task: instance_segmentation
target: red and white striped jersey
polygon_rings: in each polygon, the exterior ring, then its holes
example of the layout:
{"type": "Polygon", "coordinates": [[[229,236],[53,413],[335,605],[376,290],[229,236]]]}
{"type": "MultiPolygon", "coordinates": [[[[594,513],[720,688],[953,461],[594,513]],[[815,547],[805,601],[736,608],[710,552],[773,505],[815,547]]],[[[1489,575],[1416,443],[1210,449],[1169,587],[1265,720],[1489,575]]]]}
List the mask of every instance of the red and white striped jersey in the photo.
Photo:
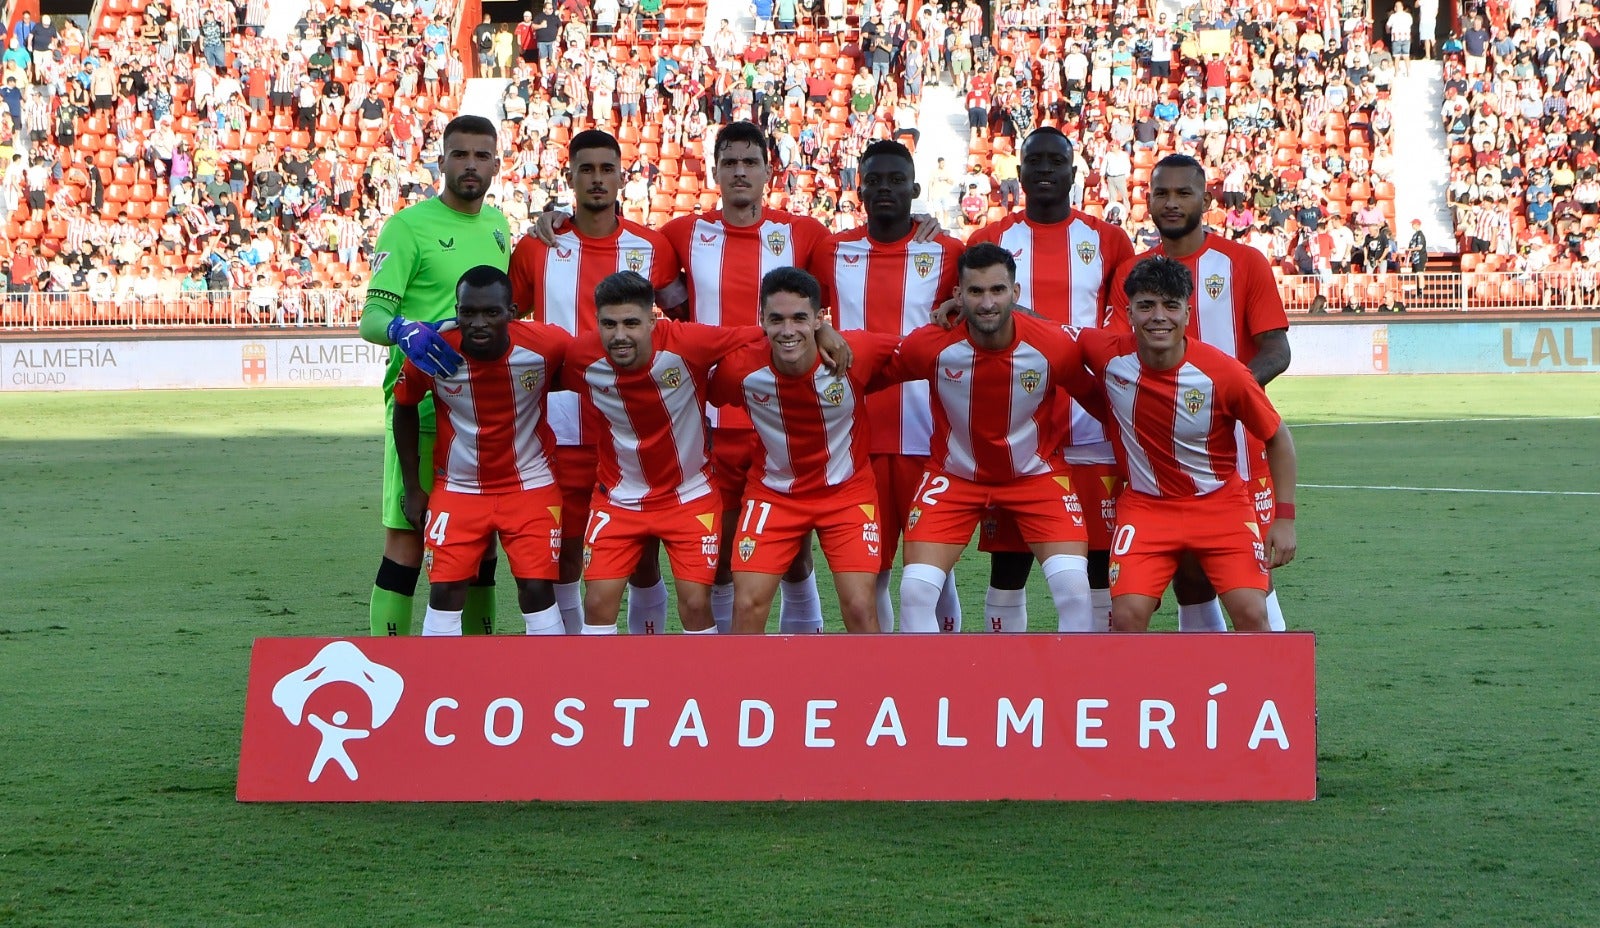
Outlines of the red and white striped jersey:
{"type": "Polygon", "coordinates": [[[1001,484],[1023,477],[1060,473],[1065,466],[1059,451],[1061,439],[1059,408],[1071,395],[1084,396],[1093,388],[1075,338],[1057,324],[1017,313],[1013,318],[1017,334],[1010,346],[996,350],[982,349],[970,342],[965,321],[948,330],[930,324],[907,337],[882,375],[884,383],[926,378],[932,385],[933,429],[929,467],[979,483],[1001,484]]]}
{"type": "MultiPolygon", "coordinates": [[[[861,330],[903,337],[928,323],[932,309],[953,295],[957,277],[956,265],[964,246],[954,238],[943,236],[922,244],[909,237],[885,244],[871,239],[864,227],[831,235],[817,253],[810,270],[821,281],[825,305],[832,307],[835,325],[842,331],[861,330]]],[[[932,425],[928,382],[915,381],[876,392],[867,398],[867,409],[873,423],[871,454],[928,455],[932,425]]]]}
{"type": "MultiPolygon", "coordinates": [[[[622,220],[613,234],[598,239],[585,236],[569,223],[551,247],[544,244],[536,235],[523,236],[513,251],[509,269],[516,308],[533,320],[556,325],[577,337],[596,331],[595,289],[601,280],[618,271],[633,271],[647,278],[657,290],[673,284],[678,273],[675,255],[661,234],[629,220],[622,220]]],[[[594,438],[583,433],[580,399],[576,393],[556,393],[549,398],[549,419],[559,445],[593,444],[594,438]]]]}
{"type": "Polygon", "coordinates": [[[1277,432],[1282,420],[1246,366],[1213,347],[1189,338],[1182,362],[1170,370],[1153,370],[1140,363],[1135,335],[1100,331],[1080,333],[1079,343],[1089,366],[1104,386],[1111,415],[1108,421],[1131,490],[1148,495],[1179,498],[1207,495],[1239,481],[1237,428],[1242,427],[1262,442],[1277,432]]]}
{"type": "MultiPolygon", "coordinates": [[[[1270,264],[1257,249],[1210,232],[1197,252],[1179,259],[1195,278],[1187,336],[1212,346],[1248,365],[1258,352],[1253,338],[1263,332],[1288,328],[1287,318],[1270,264]]],[[[1114,331],[1129,332],[1128,301],[1122,284],[1139,260],[1156,255],[1167,256],[1161,243],[1117,268],[1112,289],[1107,327],[1114,331]]]]}
{"type": "MultiPolygon", "coordinates": [[[[393,390],[396,404],[417,406],[431,390],[434,396],[438,427],[433,460],[436,486],[441,479],[450,491],[474,494],[504,493],[550,485],[555,479],[547,456],[555,443],[545,415],[546,396],[553,378],[559,377],[573,337],[557,327],[518,321],[509,324],[511,345],[503,357],[489,362],[466,356],[454,375],[434,379],[406,360],[393,390]]],[[[440,336],[459,351],[462,333],[453,330],[440,336]]]]}
{"type": "MultiPolygon", "coordinates": [[[[778,267],[807,267],[812,263],[813,254],[827,236],[826,228],[813,218],[767,209],[757,225],[741,227],[726,224],[721,210],[674,219],[661,230],[674,249],[678,265],[686,275],[689,294],[689,320],[708,325],[739,326],[759,324],[759,288],[764,275],[778,267]]],[[[725,410],[707,409],[707,416],[714,427],[751,429],[751,423],[743,410],[731,408],[725,410]]]]}
{"type": "Polygon", "coordinates": [[[787,375],[774,368],[769,344],[755,345],[739,351],[719,364],[711,380],[709,398],[713,404],[745,406],[761,444],[750,479],[776,492],[794,496],[830,493],[862,473],[871,474],[868,455],[872,423],[865,400],[868,381],[888,363],[900,341],[899,337],[859,331],[841,333],[853,352],[853,362],[847,373],[839,376],[818,363],[805,375],[787,375]]]}
{"type": "MultiPolygon", "coordinates": [[[[971,243],[992,242],[1010,251],[1017,263],[1017,281],[1020,287],[1018,303],[1053,321],[1082,328],[1102,326],[1110,296],[1111,281],[1119,264],[1132,257],[1134,249],[1127,233],[1117,226],[1074,209],[1059,223],[1040,223],[1028,219],[1025,212],[1012,213],[977,230],[970,238],[971,243]]],[[[1102,424],[1075,402],[1069,408],[1064,444],[1079,448],[1103,445],[1107,440],[1102,424]]],[[[1068,455],[1083,463],[1111,463],[1111,450],[1108,446],[1068,455]]]]}
{"type": "Polygon", "coordinates": [[[613,505],[634,510],[669,507],[697,499],[711,492],[707,463],[707,438],[702,413],[710,369],[727,353],[765,338],[758,327],[722,328],[663,320],[656,322],[652,334],[654,353],[649,366],[639,370],[616,369],[605,354],[598,331],[577,339],[569,353],[561,384],[583,396],[584,411],[597,437],[597,484],[613,505]]]}

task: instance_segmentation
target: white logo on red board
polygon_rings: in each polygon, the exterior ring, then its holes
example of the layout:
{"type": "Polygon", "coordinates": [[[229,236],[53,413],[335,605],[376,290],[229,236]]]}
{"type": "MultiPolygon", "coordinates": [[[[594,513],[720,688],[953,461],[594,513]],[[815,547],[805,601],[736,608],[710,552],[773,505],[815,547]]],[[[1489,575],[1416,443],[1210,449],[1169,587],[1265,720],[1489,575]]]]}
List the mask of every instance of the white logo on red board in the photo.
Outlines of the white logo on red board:
{"type": "Polygon", "coordinates": [[[321,733],[322,740],[308,773],[308,782],[317,782],[330,761],[337,764],[352,783],[360,778],[345,742],[366,738],[389,720],[398,704],[404,689],[404,681],[396,671],[372,661],[352,642],[336,641],[328,644],[306,665],[285,675],[272,688],[272,703],[279,707],[292,725],[299,726],[304,720],[321,733]],[[352,684],[365,693],[371,703],[371,728],[345,727],[350,714],[342,710],[333,712],[328,720],[304,709],[312,695],[324,686],[333,683],[352,684]]]}

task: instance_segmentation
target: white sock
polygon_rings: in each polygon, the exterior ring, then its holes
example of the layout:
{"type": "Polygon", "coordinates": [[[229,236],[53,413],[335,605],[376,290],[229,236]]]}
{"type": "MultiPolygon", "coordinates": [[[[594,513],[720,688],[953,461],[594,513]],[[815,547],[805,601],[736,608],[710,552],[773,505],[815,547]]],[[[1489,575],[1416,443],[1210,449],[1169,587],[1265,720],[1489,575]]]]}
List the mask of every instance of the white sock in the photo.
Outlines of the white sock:
{"type": "Polygon", "coordinates": [[[882,633],[892,633],[895,629],[895,615],[890,586],[891,572],[885,571],[877,575],[875,589],[879,628],[882,633]]]}
{"type": "Polygon", "coordinates": [[[1009,590],[992,587],[987,588],[985,599],[985,616],[990,632],[1026,632],[1028,627],[1027,589],[1009,590]]]}
{"type": "Polygon", "coordinates": [[[1087,557],[1079,555],[1053,555],[1043,562],[1042,571],[1058,613],[1058,632],[1093,632],[1096,628],[1087,575],[1087,557]]]}
{"type": "Polygon", "coordinates": [[[429,606],[426,611],[422,632],[422,636],[462,636],[462,610],[450,611],[439,610],[429,606]]]}
{"type": "Polygon", "coordinates": [[[900,590],[900,617],[901,631],[907,633],[936,633],[940,631],[936,610],[937,601],[945,579],[945,572],[931,565],[923,564],[908,564],[903,569],[900,590]]]}
{"type": "Polygon", "coordinates": [[[713,585],[710,598],[710,605],[715,628],[721,633],[726,634],[731,632],[734,597],[733,584],[730,582],[726,584],[717,584],[713,585]]]}
{"type": "Polygon", "coordinates": [[[1276,591],[1274,588],[1267,593],[1265,603],[1270,631],[1286,631],[1286,624],[1276,591]]]}
{"type": "Polygon", "coordinates": [[[581,629],[581,634],[587,636],[614,636],[618,634],[618,630],[616,624],[608,625],[600,625],[584,624],[581,629]]]}
{"type": "Polygon", "coordinates": [[[963,614],[953,568],[947,574],[936,608],[936,613],[942,629],[951,632],[960,632],[962,628],[963,614]]]}
{"type": "Polygon", "coordinates": [[[823,617],[814,569],[804,580],[795,582],[780,581],[781,601],[779,613],[779,632],[786,634],[806,634],[821,633],[823,625],[823,617]]]}
{"type": "Polygon", "coordinates": [[[1179,631],[1225,632],[1229,629],[1218,599],[1213,598],[1205,602],[1189,605],[1179,604],[1179,631]]]}
{"type": "Polygon", "coordinates": [[[661,634],[666,632],[668,597],[665,579],[659,579],[651,587],[636,587],[630,584],[628,588],[627,619],[629,634],[661,634]]]}
{"type": "Polygon", "coordinates": [[[1109,589],[1100,589],[1090,588],[1091,606],[1095,624],[1093,631],[1100,632],[1109,632],[1110,628],[1111,602],[1111,593],[1109,589]]]}
{"type": "Polygon", "coordinates": [[[526,635],[561,635],[566,633],[562,614],[558,606],[552,605],[546,609],[529,613],[523,613],[526,635]]]}
{"type": "Polygon", "coordinates": [[[579,634],[584,624],[584,617],[580,584],[577,580],[571,583],[554,583],[556,604],[560,611],[566,634],[579,634]]]}
{"type": "Polygon", "coordinates": [[[713,624],[712,628],[697,630],[684,629],[684,634],[689,635],[710,635],[722,633],[720,628],[713,624]]]}

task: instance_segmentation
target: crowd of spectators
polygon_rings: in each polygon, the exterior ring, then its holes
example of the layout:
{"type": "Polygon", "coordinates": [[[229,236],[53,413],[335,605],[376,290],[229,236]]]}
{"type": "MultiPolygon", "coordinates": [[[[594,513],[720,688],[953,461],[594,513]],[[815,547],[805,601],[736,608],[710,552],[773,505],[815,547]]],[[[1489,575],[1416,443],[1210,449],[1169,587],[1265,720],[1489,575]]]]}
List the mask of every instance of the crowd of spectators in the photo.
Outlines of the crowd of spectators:
{"type": "Polygon", "coordinates": [[[1600,87],[1595,55],[1600,48],[1600,19],[1591,3],[1508,0],[1474,8],[1462,33],[1443,43],[1445,91],[1439,117],[1451,144],[1451,175],[1447,198],[1453,212],[1465,269],[1505,270],[1528,276],[1545,272],[1571,272],[1588,284],[1582,288],[1593,296],[1595,269],[1600,267],[1600,237],[1593,232],[1600,219],[1600,158],[1597,154],[1595,103],[1600,87]]]}

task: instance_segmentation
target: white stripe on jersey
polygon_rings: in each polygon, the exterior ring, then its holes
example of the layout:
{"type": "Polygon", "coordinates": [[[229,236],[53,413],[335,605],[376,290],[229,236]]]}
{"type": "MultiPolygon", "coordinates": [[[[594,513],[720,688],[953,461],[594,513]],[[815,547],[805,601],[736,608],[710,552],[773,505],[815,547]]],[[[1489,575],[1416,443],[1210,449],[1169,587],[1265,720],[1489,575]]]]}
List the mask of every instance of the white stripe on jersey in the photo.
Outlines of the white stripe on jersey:
{"type": "Polygon", "coordinates": [[[516,468],[522,490],[549,485],[553,480],[544,449],[539,441],[537,429],[541,421],[540,399],[545,393],[543,382],[536,384],[537,389],[525,389],[521,384],[525,374],[544,378],[548,372],[547,359],[542,355],[521,345],[514,345],[508,360],[507,375],[515,409],[515,432],[513,442],[516,468]]]}
{"type": "Polygon", "coordinates": [[[444,392],[450,396],[450,424],[455,436],[450,443],[445,466],[447,483],[453,484],[465,492],[481,492],[481,483],[477,478],[479,466],[478,441],[480,430],[477,421],[474,394],[467,367],[463,364],[454,377],[449,380],[435,380],[435,390],[444,392]]]}
{"type": "Polygon", "coordinates": [[[1234,269],[1231,257],[1215,249],[1208,249],[1199,258],[1196,265],[1195,286],[1195,310],[1200,340],[1233,357],[1238,357],[1237,345],[1234,294],[1234,269]]]}
{"type": "Polygon", "coordinates": [[[1197,494],[1202,495],[1208,494],[1224,486],[1224,481],[1217,477],[1212,466],[1209,442],[1214,412],[1215,384],[1212,379],[1190,363],[1186,362],[1179,368],[1176,377],[1176,396],[1173,452],[1179,467],[1194,480],[1197,494]],[[1193,395],[1192,390],[1197,390],[1204,396],[1198,409],[1190,412],[1186,398],[1193,395]]]}
{"type": "Polygon", "coordinates": [[[1033,418],[1038,409],[1038,402],[1022,385],[1016,372],[1033,370],[1041,372],[1043,379],[1033,392],[1057,389],[1050,375],[1050,360],[1032,344],[1022,340],[1015,348],[1010,359],[1013,375],[1010,379],[1009,421],[1006,440],[1015,473],[1023,476],[1049,472],[1044,459],[1053,449],[1040,449],[1040,434],[1038,425],[1033,418]]]}
{"type": "Polygon", "coordinates": [[[763,367],[747,376],[742,383],[747,409],[766,454],[764,485],[780,493],[790,492],[794,482],[794,467],[788,445],[788,431],[783,420],[782,407],[779,401],[777,377],[771,367],[763,367]]]}
{"type": "MultiPolygon", "coordinates": [[[[760,256],[760,266],[754,269],[727,266],[726,255],[727,236],[723,224],[697,220],[692,228],[690,257],[686,263],[694,286],[693,321],[711,325],[754,324],[759,318],[759,306],[724,308],[722,284],[725,274],[753,274],[758,281],[772,270],[794,266],[794,228],[788,223],[763,221],[759,227],[757,252],[760,256]]],[[[720,425],[723,419],[723,411],[707,403],[704,412],[712,427],[720,425]]]]}
{"type": "Polygon", "coordinates": [[[937,383],[939,400],[949,422],[949,430],[944,468],[948,473],[971,480],[976,477],[976,461],[973,445],[972,424],[975,351],[969,341],[963,339],[952,344],[940,352],[934,377],[937,383]]]}
{"type": "MultiPolygon", "coordinates": [[[[687,502],[710,493],[710,486],[704,474],[705,435],[694,390],[685,375],[679,387],[665,390],[660,387],[662,374],[672,366],[685,371],[688,366],[678,354],[657,350],[654,357],[650,380],[655,384],[659,399],[671,419],[674,445],[683,482],[675,489],[680,502],[687,502]]],[[[633,426],[625,404],[616,389],[617,376],[608,359],[602,358],[585,368],[585,379],[589,385],[591,398],[609,422],[620,473],[620,483],[608,489],[608,499],[619,507],[636,509],[651,489],[640,458],[642,439],[633,426]]]]}
{"type": "Polygon", "coordinates": [[[1125,453],[1130,487],[1137,492],[1153,496],[1160,495],[1155,473],[1146,453],[1136,440],[1134,416],[1142,370],[1136,355],[1123,355],[1112,359],[1105,368],[1108,402],[1119,426],[1120,437],[1125,453]]]}
{"type": "Polygon", "coordinates": [[[835,374],[820,366],[812,378],[822,416],[828,454],[825,471],[827,483],[831,486],[838,485],[853,476],[855,468],[852,452],[852,431],[859,399],[854,387],[848,379],[835,374]],[[825,398],[826,389],[836,383],[843,387],[840,404],[835,405],[825,398]]]}

